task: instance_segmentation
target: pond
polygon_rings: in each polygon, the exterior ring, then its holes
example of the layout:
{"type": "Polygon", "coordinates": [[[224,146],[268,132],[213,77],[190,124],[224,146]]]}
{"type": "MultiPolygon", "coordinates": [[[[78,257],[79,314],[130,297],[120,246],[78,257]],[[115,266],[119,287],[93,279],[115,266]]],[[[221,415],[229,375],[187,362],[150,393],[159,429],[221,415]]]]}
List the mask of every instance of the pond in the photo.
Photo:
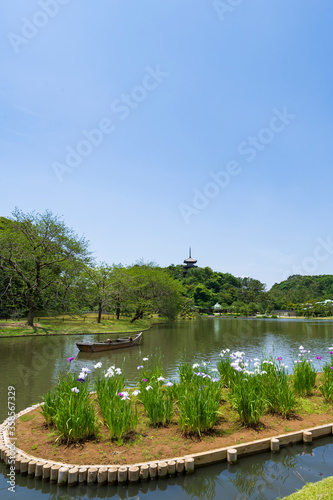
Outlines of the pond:
{"type": "MultiPolygon", "coordinates": [[[[81,340],[104,340],[109,334],[67,336],[27,337],[1,339],[0,361],[1,371],[0,384],[2,399],[0,414],[1,422],[7,417],[7,401],[6,397],[8,386],[16,387],[16,413],[30,405],[41,401],[41,397],[54,385],[60,373],[65,374],[68,369],[67,358],[74,356],[73,367],[78,370],[85,366],[91,369],[97,361],[101,361],[104,369],[112,365],[122,367],[129,386],[134,386],[138,379],[138,367],[143,357],[159,352],[162,356],[167,376],[172,379],[177,377],[177,367],[184,359],[193,363],[203,361],[215,364],[222,349],[243,350],[248,358],[261,357],[264,352],[270,353],[274,350],[275,356],[281,356],[291,371],[300,345],[311,350],[311,359],[318,355],[323,356],[323,362],[330,359],[328,349],[333,343],[333,322],[329,320],[267,319],[258,319],[210,318],[206,317],[196,321],[178,321],[172,324],[159,325],[144,333],[143,345],[131,348],[93,354],[79,353],[75,342],[81,340]]],[[[202,475],[209,477],[213,470],[217,470],[215,466],[197,471],[193,477],[165,481],[167,495],[171,495],[170,488],[177,487],[178,481],[194,481],[194,485],[198,484],[198,493],[202,482],[202,475]]],[[[0,475],[0,487],[4,488],[4,476],[0,475]]],[[[129,491],[124,498],[131,498],[129,491]]],[[[176,498],[186,498],[187,494],[176,498]]],[[[240,496],[236,498],[252,498],[240,496]]],[[[259,463],[257,458],[254,463],[259,463]]]]}

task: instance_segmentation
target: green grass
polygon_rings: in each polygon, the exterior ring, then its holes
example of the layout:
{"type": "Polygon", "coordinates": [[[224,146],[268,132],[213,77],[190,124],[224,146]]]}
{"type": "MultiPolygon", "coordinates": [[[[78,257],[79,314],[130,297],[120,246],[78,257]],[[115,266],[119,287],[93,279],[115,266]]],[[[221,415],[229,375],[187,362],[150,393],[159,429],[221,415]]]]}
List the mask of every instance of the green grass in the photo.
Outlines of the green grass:
{"type": "Polygon", "coordinates": [[[309,483],[305,485],[302,489],[295,493],[284,498],[284,500],[333,500],[333,477],[330,477],[315,483],[309,483]]]}
{"type": "Polygon", "coordinates": [[[56,317],[35,317],[35,324],[37,325],[32,328],[25,325],[27,319],[23,318],[16,320],[0,320],[0,337],[31,335],[80,334],[107,333],[129,333],[144,330],[149,328],[154,324],[165,322],[165,318],[147,318],[138,320],[130,324],[130,317],[122,317],[118,320],[111,315],[103,315],[101,323],[97,324],[97,315],[93,314],[88,314],[83,316],[75,316],[75,317],[63,315],[56,317]]]}
{"type": "Polygon", "coordinates": [[[20,417],[20,421],[24,422],[33,420],[35,417],[35,415],[24,415],[20,417]]]}

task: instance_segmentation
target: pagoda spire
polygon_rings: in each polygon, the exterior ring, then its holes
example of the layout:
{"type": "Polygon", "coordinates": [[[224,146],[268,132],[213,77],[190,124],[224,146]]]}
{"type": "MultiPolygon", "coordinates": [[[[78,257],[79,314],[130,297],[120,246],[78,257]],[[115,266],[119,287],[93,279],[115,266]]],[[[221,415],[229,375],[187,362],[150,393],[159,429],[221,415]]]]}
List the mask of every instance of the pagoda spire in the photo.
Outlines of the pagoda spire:
{"type": "Polygon", "coordinates": [[[195,265],[197,261],[191,257],[191,245],[189,248],[189,256],[188,258],[184,260],[183,270],[183,274],[186,274],[187,271],[192,268],[196,268],[197,266],[195,265]]]}

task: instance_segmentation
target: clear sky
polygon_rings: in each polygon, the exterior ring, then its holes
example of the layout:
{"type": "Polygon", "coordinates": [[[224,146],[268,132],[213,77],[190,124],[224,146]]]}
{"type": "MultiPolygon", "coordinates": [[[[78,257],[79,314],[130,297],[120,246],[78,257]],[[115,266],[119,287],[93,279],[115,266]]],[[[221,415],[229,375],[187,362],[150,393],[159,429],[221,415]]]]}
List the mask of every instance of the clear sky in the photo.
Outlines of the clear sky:
{"type": "Polygon", "coordinates": [[[128,265],[142,259],[164,266],[181,263],[188,255],[189,244],[199,266],[210,266],[213,270],[256,278],[270,286],[292,274],[333,274],[332,196],[333,78],[333,0],[308,1],[304,0],[141,0],[2,0],[0,8],[0,88],[1,110],[0,117],[1,215],[9,217],[16,205],[25,212],[50,210],[63,217],[67,225],[89,240],[97,260],[128,265]]]}

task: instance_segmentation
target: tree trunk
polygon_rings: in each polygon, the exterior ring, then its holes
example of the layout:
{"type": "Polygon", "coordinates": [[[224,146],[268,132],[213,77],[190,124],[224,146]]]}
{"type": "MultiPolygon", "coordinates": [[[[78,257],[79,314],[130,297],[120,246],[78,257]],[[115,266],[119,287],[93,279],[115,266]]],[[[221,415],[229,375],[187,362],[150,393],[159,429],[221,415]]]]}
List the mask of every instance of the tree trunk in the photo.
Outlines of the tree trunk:
{"type": "Polygon", "coordinates": [[[102,303],[100,302],[98,306],[98,317],[97,322],[99,323],[101,322],[102,310],[102,303]]]}
{"type": "Polygon", "coordinates": [[[120,318],[120,304],[121,303],[117,302],[116,307],[116,317],[118,321],[120,318]]]}
{"type": "Polygon", "coordinates": [[[29,311],[27,321],[28,326],[34,327],[33,319],[34,320],[35,309],[35,305],[34,304],[30,302],[29,305],[29,311]]]}
{"type": "Polygon", "coordinates": [[[133,318],[130,321],[130,323],[132,323],[136,320],[140,318],[143,313],[140,309],[137,309],[135,314],[133,318]]]}

